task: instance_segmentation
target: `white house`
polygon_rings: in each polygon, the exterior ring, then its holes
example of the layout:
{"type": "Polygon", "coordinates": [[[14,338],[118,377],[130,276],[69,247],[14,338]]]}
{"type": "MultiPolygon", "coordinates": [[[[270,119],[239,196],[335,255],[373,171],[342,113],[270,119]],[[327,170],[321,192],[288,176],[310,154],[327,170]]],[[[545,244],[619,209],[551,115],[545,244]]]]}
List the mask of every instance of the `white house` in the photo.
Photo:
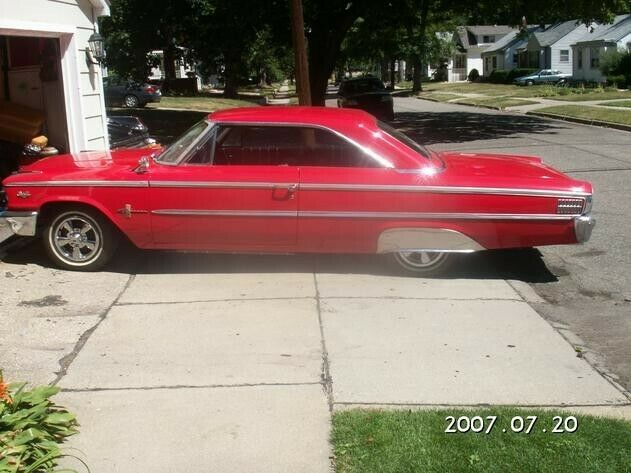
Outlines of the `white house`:
{"type": "Polygon", "coordinates": [[[520,57],[519,66],[540,69],[552,69],[561,71],[563,73],[572,74],[572,62],[571,45],[580,37],[588,31],[588,27],[577,20],[572,20],[553,24],[546,27],[543,30],[534,32],[530,37],[526,46],[520,50],[520,57]]]}
{"type": "Polygon", "coordinates": [[[527,46],[530,36],[534,33],[543,29],[539,27],[531,27],[523,31],[512,32],[506,35],[494,44],[491,45],[481,53],[483,64],[483,76],[488,78],[494,70],[510,70],[519,67],[519,51],[523,49],[527,46]]]}
{"type": "Polygon", "coordinates": [[[591,30],[585,32],[572,44],[572,48],[574,60],[573,69],[573,78],[579,80],[601,82],[605,82],[606,78],[602,74],[599,68],[600,64],[600,58],[610,50],[626,50],[631,51],[631,14],[616,16],[612,24],[603,24],[594,26],[591,30]]]}
{"type": "Polygon", "coordinates": [[[8,107],[13,103],[41,110],[45,118],[43,133],[48,136],[50,144],[63,151],[76,152],[84,150],[99,150],[108,148],[108,139],[100,65],[86,53],[89,37],[98,30],[97,17],[109,14],[109,0],[0,0],[0,106],[8,107]]]}
{"type": "Polygon", "coordinates": [[[453,37],[457,50],[448,65],[448,82],[466,81],[471,70],[476,69],[482,76],[483,68],[483,64],[481,54],[486,48],[498,41],[509,33],[514,33],[516,29],[508,26],[486,25],[475,25],[471,26],[464,26],[458,27],[453,37]]]}

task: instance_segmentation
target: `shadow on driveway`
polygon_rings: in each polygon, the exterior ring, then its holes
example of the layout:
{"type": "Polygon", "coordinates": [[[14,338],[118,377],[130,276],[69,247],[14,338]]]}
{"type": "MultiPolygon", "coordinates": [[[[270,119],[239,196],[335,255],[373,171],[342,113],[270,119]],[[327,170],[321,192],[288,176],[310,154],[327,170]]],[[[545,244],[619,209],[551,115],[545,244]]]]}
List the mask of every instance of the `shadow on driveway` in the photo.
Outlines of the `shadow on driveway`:
{"type": "Polygon", "coordinates": [[[559,130],[566,129],[566,125],[549,120],[524,115],[491,113],[480,113],[465,111],[447,111],[435,112],[430,111],[426,112],[408,112],[396,113],[393,126],[405,133],[416,141],[425,145],[440,143],[459,143],[480,140],[488,140],[505,138],[520,134],[556,134],[559,130]]]}

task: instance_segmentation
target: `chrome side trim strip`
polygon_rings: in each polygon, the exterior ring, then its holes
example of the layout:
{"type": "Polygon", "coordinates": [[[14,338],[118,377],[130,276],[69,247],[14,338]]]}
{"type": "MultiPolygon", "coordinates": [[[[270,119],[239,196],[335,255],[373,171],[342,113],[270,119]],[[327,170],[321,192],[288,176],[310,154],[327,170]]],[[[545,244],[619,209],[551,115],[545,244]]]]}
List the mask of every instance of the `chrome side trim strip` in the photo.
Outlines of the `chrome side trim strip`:
{"type": "Polygon", "coordinates": [[[161,209],[150,212],[155,215],[184,216],[220,216],[243,217],[291,217],[295,218],[298,216],[298,212],[294,211],[261,211],[239,210],[192,210],[170,209],[161,209]]]}
{"type": "Polygon", "coordinates": [[[265,189],[286,188],[290,186],[298,186],[298,183],[282,183],[260,182],[232,182],[210,181],[151,181],[149,185],[151,187],[164,188],[215,188],[238,189],[265,189]]]}
{"type": "Polygon", "coordinates": [[[5,184],[5,187],[127,187],[149,187],[148,181],[114,181],[92,180],[52,180],[50,181],[24,181],[5,184]]]}
{"type": "Polygon", "coordinates": [[[413,212],[355,212],[351,211],[345,212],[317,211],[268,211],[246,210],[231,210],[160,209],[152,211],[152,214],[159,215],[202,216],[265,217],[337,218],[342,219],[376,219],[427,220],[549,220],[573,220],[577,215],[537,214],[499,214],[477,213],[435,213],[413,212]]]}
{"type": "Polygon", "coordinates": [[[421,192],[428,193],[479,194],[502,195],[518,195],[548,197],[587,197],[592,195],[586,192],[564,191],[548,191],[540,189],[495,188],[489,187],[436,186],[398,185],[347,184],[323,184],[301,183],[299,189],[304,190],[337,191],[362,191],[385,192],[389,191],[396,192],[421,192]]]}
{"type": "Polygon", "coordinates": [[[537,214],[500,214],[478,213],[436,213],[414,212],[340,212],[318,211],[298,212],[298,217],[319,218],[346,218],[399,219],[415,219],[438,220],[450,219],[465,220],[573,220],[577,215],[537,214]]]}
{"type": "Polygon", "coordinates": [[[433,228],[395,228],[383,231],[379,237],[377,247],[377,253],[387,253],[403,251],[429,251],[434,252],[438,251],[467,253],[486,249],[474,240],[460,232],[451,229],[433,228]]]}

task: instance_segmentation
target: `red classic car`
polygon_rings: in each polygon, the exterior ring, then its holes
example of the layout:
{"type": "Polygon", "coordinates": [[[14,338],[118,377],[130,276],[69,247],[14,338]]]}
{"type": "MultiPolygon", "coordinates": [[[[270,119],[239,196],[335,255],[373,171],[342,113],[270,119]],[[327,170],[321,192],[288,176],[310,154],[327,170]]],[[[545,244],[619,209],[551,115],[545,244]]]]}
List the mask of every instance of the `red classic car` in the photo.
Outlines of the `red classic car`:
{"type": "Polygon", "coordinates": [[[591,216],[592,186],[554,170],[535,157],[432,152],[365,112],[345,109],[290,107],[259,107],[217,111],[192,127],[168,148],[148,156],[146,149],[83,153],[46,158],[3,180],[8,205],[0,215],[0,241],[11,235],[40,235],[53,263],[65,269],[97,270],[113,256],[121,234],[140,248],[222,252],[254,252],[369,253],[389,255],[404,270],[422,275],[443,270],[454,254],[490,249],[578,243],[588,240],[595,222],[591,216]]]}

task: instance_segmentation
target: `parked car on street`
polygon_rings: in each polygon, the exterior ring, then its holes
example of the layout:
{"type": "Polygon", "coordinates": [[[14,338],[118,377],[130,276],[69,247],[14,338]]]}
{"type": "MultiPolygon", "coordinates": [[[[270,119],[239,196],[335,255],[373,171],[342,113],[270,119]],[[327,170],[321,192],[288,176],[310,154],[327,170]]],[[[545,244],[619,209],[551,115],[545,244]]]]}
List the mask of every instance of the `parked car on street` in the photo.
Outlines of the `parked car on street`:
{"type": "Polygon", "coordinates": [[[549,69],[543,69],[539,71],[525,76],[516,78],[513,82],[517,85],[526,85],[526,86],[538,84],[556,84],[560,85],[565,83],[571,78],[571,74],[562,73],[561,71],[549,69]]]}
{"type": "Polygon", "coordinates": [[[385,86],[382,81],[374,77],[361,77],[342,81],[339,87],[337,103],[339,108],[355,108],[363,110],[383,120],[394,120],[393,100],[391,92],[385,86]]]}
{"type": "Polygon", "coordinates": [[[580,243],[588,240],[593,229],[591,184],[563,174],[534,157],[431,151],[363,111],[313,107],[258,107],[217,111],[190,128],[172,146],[150,155],[146,150],[89,152],[44,159],[3,180],[8,206],[0,215],[0,241],[14,235],[40,235],[51,260],[62,269],[99,270],[113,255],[122,234],[139,248],[222,252],[307,253],[381,253],[410,273],[425,275],[443,271],[457,254],[492,249],[580,243]]]}
{"type": "Polygon", "coordinates": [[[161,98],[161,92],[159,86],[148,84],[140,84],[131,80],[123,79],[117,76],[103,77],[104,97],[106,106],[119,106],[131,108],[142,107],[151,102],[160,102],[161,98]]]}

